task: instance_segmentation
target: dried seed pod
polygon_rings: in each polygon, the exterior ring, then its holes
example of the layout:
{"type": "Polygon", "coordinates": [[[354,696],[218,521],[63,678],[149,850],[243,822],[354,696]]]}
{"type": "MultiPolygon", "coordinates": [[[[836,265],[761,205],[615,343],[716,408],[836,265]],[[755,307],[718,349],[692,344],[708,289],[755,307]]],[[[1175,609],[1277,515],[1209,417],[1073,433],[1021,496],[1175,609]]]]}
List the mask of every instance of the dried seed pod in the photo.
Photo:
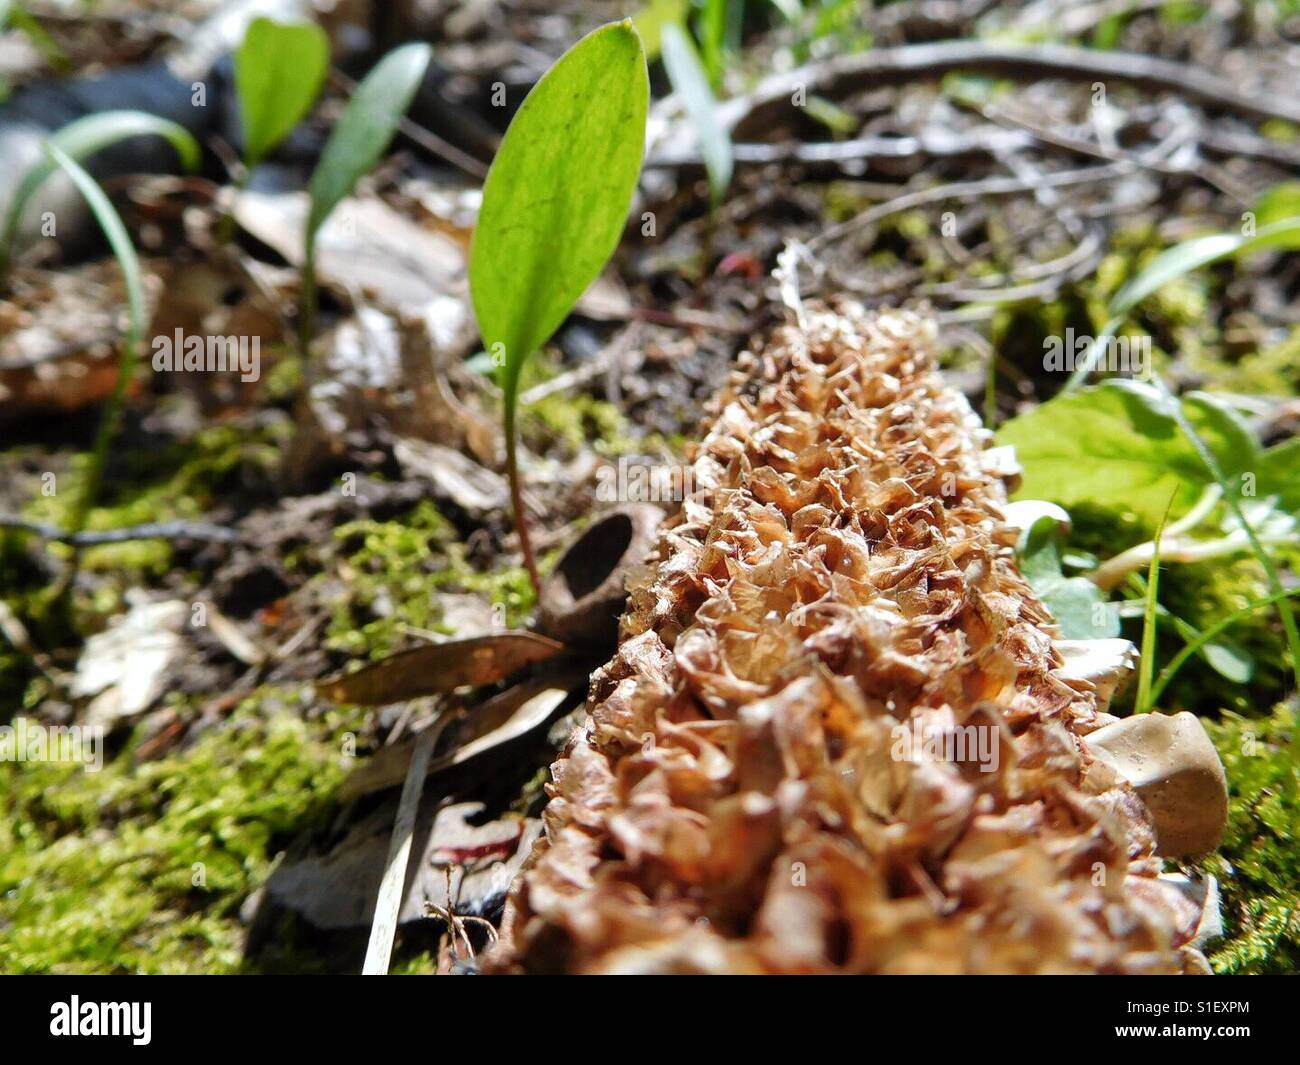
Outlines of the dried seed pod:
{"type": "Polygon", "coordinates": [[[1203,968],[1185,901],[1162,885],[1150,814],[1127,780],[1089,755],[1083,738],[1111,719],[1099,713],[1097,686],[1084,674],[1067,672],[1050,617],[1016,568],[1002,506],[1013,469],[995,452],[963,398],[945,387],[933,366],[933,325],[907,312],[869,316],[847,305],[808,308],[805,327],[779,327],[763,350],[744,357],[694,458],[696,492],[661,537],[658,564],[631,588],[617,656],[593,678],[588,718],[556,765],[544,839],[515,888],[493,967],[526,971],[787,972],[1168,972],[1203,968]]]}

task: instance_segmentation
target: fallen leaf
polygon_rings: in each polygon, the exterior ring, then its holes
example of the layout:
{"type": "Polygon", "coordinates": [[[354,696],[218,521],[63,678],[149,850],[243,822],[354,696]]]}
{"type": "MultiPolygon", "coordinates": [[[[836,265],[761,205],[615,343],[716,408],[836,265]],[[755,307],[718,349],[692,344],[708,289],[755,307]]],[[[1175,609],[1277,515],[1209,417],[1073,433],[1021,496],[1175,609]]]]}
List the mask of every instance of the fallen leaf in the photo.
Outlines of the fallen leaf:
{"type": "Polygon", "coordinates": [[[335,702],[365,705],[382,705],[470,686],[476,687],[498,682],[528,666],[554,658],[566,650],[562,644],[527,631],[515,630],[487,636],[420,646],[395,654],[352,673],[329,678],[318,683],[317,690],[323,696],[335,702]]]}

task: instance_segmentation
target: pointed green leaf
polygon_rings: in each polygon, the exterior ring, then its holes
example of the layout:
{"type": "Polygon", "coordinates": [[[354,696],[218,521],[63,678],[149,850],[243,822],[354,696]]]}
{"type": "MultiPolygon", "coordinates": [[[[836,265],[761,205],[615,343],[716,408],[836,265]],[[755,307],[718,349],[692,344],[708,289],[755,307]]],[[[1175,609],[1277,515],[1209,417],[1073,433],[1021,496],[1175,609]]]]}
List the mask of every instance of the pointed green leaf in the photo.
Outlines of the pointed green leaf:
{"type": "Polygon", "coordinates": [[[649,88],[641,42],[629,21],[598,28],[567,51],[529,93],[510,125],[488,175],[471,250],[469,272],[473,305],[486,350],[504,355],[499,378],[512,406],[523,362],[552,335],[612,255],[622,234],[642,161],[649,88]]]}
{"type": "Polygon", "coordinates": [[[327,142],[309,184],[311,205],[307,228],[307,242],[310,249],[320,226],[341,200],[350,194],[359,180],[372,168],[391,141],[424,76],[432,55],[430,47],[420,42],[397,48],[385,56],[358,86],[327,142]]]}
{"type": "Polygon", "coordinates": [[[679,25],[670,24],[663,27],[661,40],[664,66],[675,91],[680,97],[696,133],[696,138],[708,173],[711,197],[715,205],[721,202],[730,183],[733,169],[733,154],[730,138],[718,120],[715,100],[705,71],[691,42],[679,25]]]}
{"type": "Polygon", "coordinates": [[[233,63],[244,138],[244,158],[248,168],[256,167],[287,136],[308,112],[318,95],[329,65],[329,43],[325,32],[313,22],[282,24],[261,16],[250,24],[233,63]]]}
{"type": "Polygon", "coordinates": [[[1107,307],[1109,320],[1079,361],[1064,391],[1071,392],[1083,384],[1104,347],[1121,326],[1126,315],[1138,304],[1166,284],[1204,266],[1234,255],[1247,255],[1257,251],[1274,249],[1293,250],[1300,248],[1300,217],[1283,219],[1261,227],[1252,235],[1241,233],[1221,233],[1194,238],[1174,246],[1159,254],[1138,274],[1117,291],[1107,307]]]}

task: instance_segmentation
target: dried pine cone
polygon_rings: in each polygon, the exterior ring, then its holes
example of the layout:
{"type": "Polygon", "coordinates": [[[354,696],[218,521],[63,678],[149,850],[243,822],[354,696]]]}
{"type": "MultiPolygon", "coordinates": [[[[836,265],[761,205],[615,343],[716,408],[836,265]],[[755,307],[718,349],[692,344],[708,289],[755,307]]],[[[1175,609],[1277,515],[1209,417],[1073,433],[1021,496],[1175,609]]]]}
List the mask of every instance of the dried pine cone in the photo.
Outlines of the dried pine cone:
{"type": "Polygon", "coordinates": [[[1051,619],[1017,570],[1002,513],[1008,472],[963,398],[945,387],[933,366],[933,325],[908,312],[869,316],[849,305],[809,308],[806,327],[781,326],[760,354],[744,356],[694,461],[696,492],[661,542],[659,564],[632,588],[618,653],[593,679],[588,718],[556,765],[544,839],[514,890],[493,968],[517,971],[812,972],[1174,972],[1205,967],[1188,943],[1199,913],[1161,880],[1148,812],[1127,783],[1089,755],[1082,738],[1107,721],[1091,683],[1064,677],[1051,619]]]}

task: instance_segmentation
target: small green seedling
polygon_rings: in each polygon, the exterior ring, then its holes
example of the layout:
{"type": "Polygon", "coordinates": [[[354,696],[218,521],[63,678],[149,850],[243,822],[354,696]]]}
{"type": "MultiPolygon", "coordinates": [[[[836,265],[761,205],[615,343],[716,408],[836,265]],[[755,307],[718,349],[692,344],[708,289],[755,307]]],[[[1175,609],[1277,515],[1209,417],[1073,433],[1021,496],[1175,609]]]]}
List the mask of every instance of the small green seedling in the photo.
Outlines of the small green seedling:
{"type": "MultiPolygon", "coordinates": [[[[170,141],[187,172],[198,168],[201,152],[198,144],[190,133],[174,122],[141,111],[120,110],[96,113],[74,121],[56,132],[50,139],[50,144],[74,162],[79,162],[118,142],[140,136],[160,136],[170,141]]],[[[0,228],[0,275],[7,270],[20,220],[33,195],[59,166],[52,155],[32,165],[19,183],[0,228]]]]}
{"type": "Polygon", "coordinates": [[[526,567],[536,590],[540,584],[523,509],[518,466],[516,422],[520,373],[527,359],[550,338],[611,257],[624,229],[643,158],[649,91],[645,54],[631,21],[602,26],[578,42],[556,62],[526,97],[511,123],[489,171],[470,253],[469,275],[472,300],[483,343],[494,360],[503,394],[507,468],[515,522],[526,567]]]}
{"type": "Polygon", "coordinates": [[[357,88],[327,142],[309,184],[310,207],[305,236],[305,249],[299,323],[300,345],[306,355],[314,329],[316,305],[315,255],[318,232],[331,213],[373,166],[390,143],[423,78],[433,52],[427,44],[415,43],[396,48],[382,59],[357,88]]]}
{"type": "Polygon", "coordinates": [[[730,138],[718,119],[715,100],[708,77],[695,49],[685,31],[676,23],[661,27],[661,44],[664,66],[674,90],[680,97],[695,130],[697,143],[705,163],[713,206],[720,204],[730,183],[733,170],[733,152],[730,138]]]}
{"type": "Polygon", "coordinates": [[[128,304],[128,330],[121,349],[115,386],[98,429],[91,453],[91,461],[83,491],[74,508],[70,528],[73,533],[82,531],[101,484],[109,446],[121,419],[124,397],[136,366],[145,328],[145,309],[142,274],[138,257],[120,217],[99,185],[63,148],[53,141],[44,146],[52,168],[60,168],[69,176],[92,210],[123,272],[128,304]]]}
{"type": "MultiPolygon", "coordinates": [[[[284,24],[260,16],[250,24],[234,60],[234,75],[243,133],[243,160],[245,169],[236,188],[244,188],[251,173],[292,131],[310,110],[318,96],[327,72],[330,58],[328,37],[320,27],[310,22],[284,24]]],[[[227,238],[234,223],[228,215],[222,230],[227,238]]]]}
{"type": "Polygon", "coordinates": [[[244,162],[250,169],[260,164],[292,131],[309,111],[318,96],[329,66],[329,43],[325,32],[313,22],[282,24],[262,16],[251,23],[234,60],[234,71],[244,138],[244,162]]]}

